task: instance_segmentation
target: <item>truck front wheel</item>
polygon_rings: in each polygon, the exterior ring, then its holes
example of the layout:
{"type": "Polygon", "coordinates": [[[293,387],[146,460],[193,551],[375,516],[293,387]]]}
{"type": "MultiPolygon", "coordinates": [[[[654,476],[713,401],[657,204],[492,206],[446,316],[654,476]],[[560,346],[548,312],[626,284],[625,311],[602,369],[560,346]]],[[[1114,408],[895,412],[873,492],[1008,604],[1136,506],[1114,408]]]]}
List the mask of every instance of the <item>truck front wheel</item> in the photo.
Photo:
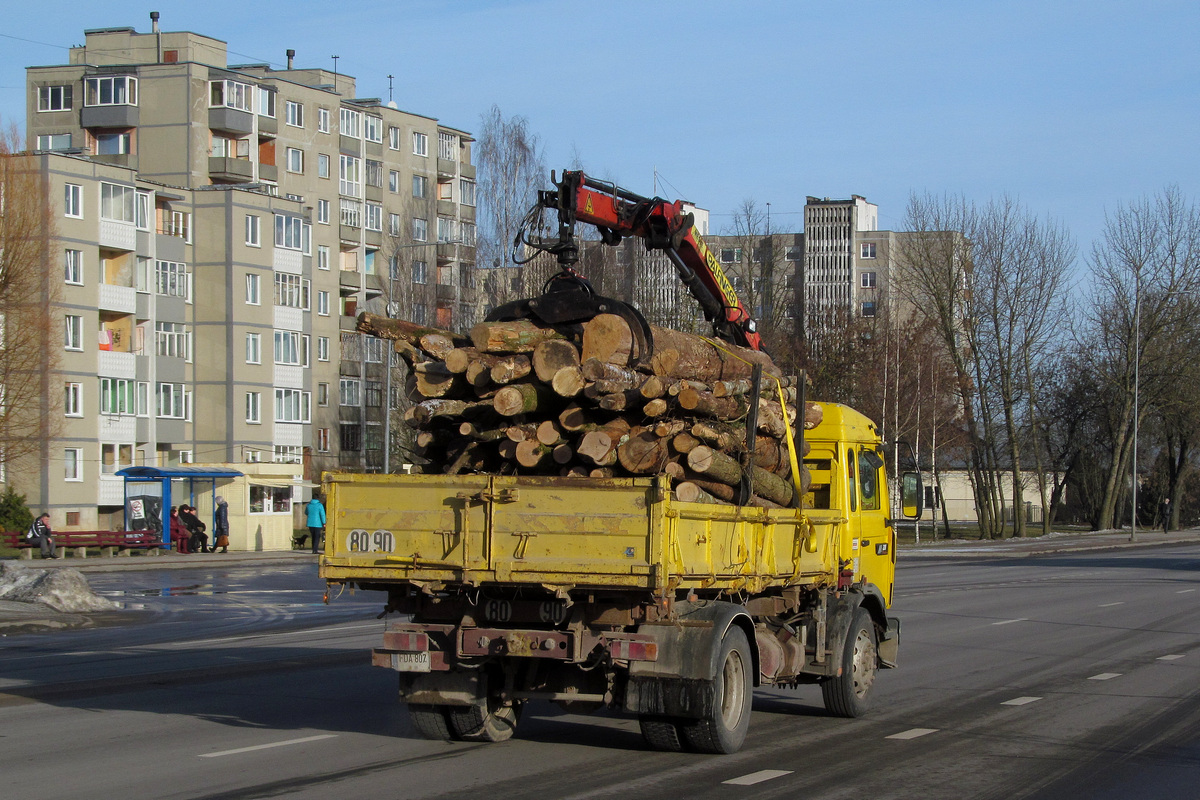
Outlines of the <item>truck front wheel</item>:
{"type": "Polygon", "coordinates": [[[743,744],[749,727],[753,694],[753,662],[746,634],[736,625],[731,625],[723,637],[714,680],[713,708],[706,718],[682,722],[680,729],[690,749],[703,753],[728,754],[736,752],[743,744]]]}
{"type": "Polygon", "coordinates": [[[869,695],[877,672],[878,662],[877,641],[875,627],[869,613],[861,607],[856,610],[846,636],[840,674],[827,679],[821,684],[824,703],[828,712],[836,716],[854,718],[863,715],[869,707],[869,695]]]}

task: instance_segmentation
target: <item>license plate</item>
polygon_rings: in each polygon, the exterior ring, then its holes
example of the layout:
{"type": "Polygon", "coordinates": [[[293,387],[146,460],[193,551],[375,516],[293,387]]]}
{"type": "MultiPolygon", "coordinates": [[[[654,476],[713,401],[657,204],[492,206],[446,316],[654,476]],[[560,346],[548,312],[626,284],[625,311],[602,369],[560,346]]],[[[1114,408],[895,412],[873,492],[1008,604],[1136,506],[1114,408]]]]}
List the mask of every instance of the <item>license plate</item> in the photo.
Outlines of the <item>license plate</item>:
{"type": "Polygon", "coordinates": [[[391,653],[392,668],[397,671],[414,672],[431,672],[430,652],[426,651],[424,652],[406,653],[391,653]]]}

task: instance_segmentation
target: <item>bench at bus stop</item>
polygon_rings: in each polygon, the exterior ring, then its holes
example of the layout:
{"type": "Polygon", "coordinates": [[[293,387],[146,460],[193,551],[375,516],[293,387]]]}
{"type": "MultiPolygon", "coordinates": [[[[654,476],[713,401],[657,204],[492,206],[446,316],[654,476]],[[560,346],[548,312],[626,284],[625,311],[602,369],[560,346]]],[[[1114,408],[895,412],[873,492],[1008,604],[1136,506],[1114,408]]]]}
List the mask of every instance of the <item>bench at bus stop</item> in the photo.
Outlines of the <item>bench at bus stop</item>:
{"type": "MultiPolygon", "coordinates": [[[[133,550],[142,550],[148,555],[157,555],[160,549],[164,547],[160,534],[150,531],[55,531],[50,534],[58,550],[78,558],[86,558],[88,548],[99,548],[101,556],[110,557],[115,555],[128,556],[133,550]]],[[[39,545],[35,542],[25,538],[25,532],[1,532],[0,545],[20,549],[20,559],[31,560],[39,545]]]]}

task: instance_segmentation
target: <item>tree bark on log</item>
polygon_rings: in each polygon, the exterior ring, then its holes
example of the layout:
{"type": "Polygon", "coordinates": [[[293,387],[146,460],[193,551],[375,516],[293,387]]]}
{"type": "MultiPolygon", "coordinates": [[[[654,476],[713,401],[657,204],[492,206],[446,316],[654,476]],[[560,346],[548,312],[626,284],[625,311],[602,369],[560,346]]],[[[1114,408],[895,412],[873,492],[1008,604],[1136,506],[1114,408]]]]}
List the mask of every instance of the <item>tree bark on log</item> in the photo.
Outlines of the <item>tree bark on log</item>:
{"type": "Polygon", "coordinates": [[[405,320],[398,320],[364,312],[358,315],[356,326],[357,331],[390,340],[402,340],[415,347],[420,347],[420,338],[428,334],[437,334],[448,337],[457,346],[466,346],[470,344],[469,339],[451,331],[418,324],[405,320]]]}
{"type": "Polygon", "coordinates": [[[553,339],[566,339],[567,335],[555,328],[540,326],[528,320],[513,320],[502,322],[482,322],[474,326],[470,333],[470,340],[481,353],[532,353],[541,342],[553,339]]]}
{"type": "Polygon", "coordinates": [[[530,358],[524,355],[517,354],[503,358],[492,366],[490,372],[490,378],[492,382],[503,385],[511,383],[530,374],[532,370],[530,358]]]}

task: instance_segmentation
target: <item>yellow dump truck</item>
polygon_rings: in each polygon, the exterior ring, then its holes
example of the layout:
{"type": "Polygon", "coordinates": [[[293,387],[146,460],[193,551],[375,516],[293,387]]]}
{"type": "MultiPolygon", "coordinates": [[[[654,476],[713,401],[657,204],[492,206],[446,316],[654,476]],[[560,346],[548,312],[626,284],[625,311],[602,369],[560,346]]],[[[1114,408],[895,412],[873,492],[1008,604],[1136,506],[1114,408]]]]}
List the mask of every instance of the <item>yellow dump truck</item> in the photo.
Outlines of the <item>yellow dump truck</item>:
{"type": "MultiPolygon", "coordinates": [[[[399,672],[399,693],[420,733],[431,738],[500,741],[512,736],[527,700],[549,700],[573,709],[615,708],[638,716],[645,737],[655,749],[729,753],[739,749],[748,730],[753,687],[819,683],[829,712],[852,718],[864,712],[878,668],[895,667],[901,623],[887,613],[891,604],[896,550],[879,436],[868,418],[844,406],[823,403],[824,421],[805,435],[812,449],[803,459],[813,481],[800,509],[777,509],[680,502],[672,498],[666,477],[609,479],[476,475],[326,475],[329,530],[319,572],[335,592],[344,585],[387,593],[385,612],[393,615],[372,663],[399,672]]],[[[906,511],[915,514],[921,488],[914,472],[903,480],[906,511]]]]}

